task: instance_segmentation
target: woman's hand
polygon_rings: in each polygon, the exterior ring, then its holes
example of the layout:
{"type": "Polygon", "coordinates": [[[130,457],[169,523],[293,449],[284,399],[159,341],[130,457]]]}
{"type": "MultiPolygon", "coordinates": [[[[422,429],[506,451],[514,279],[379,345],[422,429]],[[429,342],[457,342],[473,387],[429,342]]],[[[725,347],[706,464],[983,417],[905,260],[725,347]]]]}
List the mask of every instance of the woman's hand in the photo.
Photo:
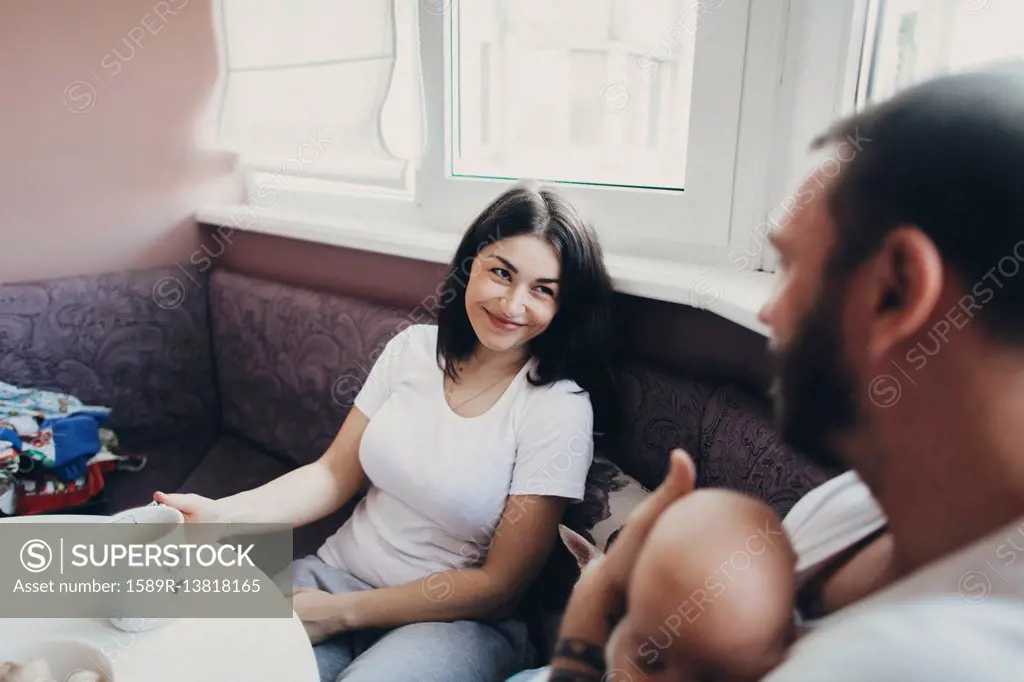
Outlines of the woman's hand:
{"type": "Polygon", "coordinates": [[[224,504],[220,501],[194,494],[167,494],[159,491],[154,494],[154,500],[181,512],[186,523],[185,536],[189,542],[204,544],[216,544],[224,537],[230,534],[231,523],[227,520],[229,515],[224,509],[224,504]]]}
{"type": "Polygon", "coordinates": [[[293,604],[293,609],[302,622],[310,641],[314,645],[334,635],[345,631],[343,615],[343,601],[345,594],[331,594],[315,588],[296,588],[292,594],[293,604]]]}
{"type": "Polygon", "coordinates": [[[183,514],[186,522],[191,523],[216,523],[225,522],[218,501],[195,494],[168,494],[158,491],[153,496],[155,501],[177,510],[183,514]]]}

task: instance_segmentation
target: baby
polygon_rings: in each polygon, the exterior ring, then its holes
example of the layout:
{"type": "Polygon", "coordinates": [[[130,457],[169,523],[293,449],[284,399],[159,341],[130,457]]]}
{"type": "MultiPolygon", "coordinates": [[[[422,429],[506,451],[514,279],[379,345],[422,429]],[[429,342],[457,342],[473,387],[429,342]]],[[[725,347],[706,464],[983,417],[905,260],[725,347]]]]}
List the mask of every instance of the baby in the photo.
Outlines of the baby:
{"type": "MultiPolygon", "coordinates": [[[[771,507],[755,498],[723,489],[698,489],[677,500],[659,518],[640,553],[631,579],[627,612],[614,631],[606,648],[610,680],[740,681],[760,679],[780,663],[791,644],[808,625],[804,619],[827,615],[894,581],[891,534],[886,533],[886,517],[858,477],[850,471],[831,480],[803,497],[782,522],[771,507]]],[[[601,551],[564,525],[559,534],[582,568],[601,557],[601,551]]]]}
{"type": "MultiPolygon", "coordinates": [[[[601,680],[620,682],[643,680],[671,682],[742,682],[757,680],[779,664],[796,635],[795,610],[797,557],[776,514],[769,506],[751,497],[722,489],[703,489],[691,492],[674,503],[659,518],[638,557],[631,580],[626,614],[614,629],[605,649],[608,670],[601,680]]],[[[561,538],[583,571],[590,562],[600,560],[603,552],[570,528],[559,526],[561,538]]],[[[522,673],[508,682],[539,682],[548,678],[546,668],[522,673]]]]}
{"type": "MultiPolygon", "coordinates": [[[[781,522],[769,506],[752,497],[718,488],[693,491],[672,504],[658,520],[637,559],[629,589],[627,613],[614,630],[606,648],[608,682],[648,680],[742,681],[759,679],[781,662],[790,644],[817,618],[834,612],[887,585],[897,577],[892,563],[892,535],[886,532],[886,517],[869,491],[853,471],[835,477],[802,497],[781,522]]],[[[560,525],[561,538],[582,569],[601,558],[603,552],[571,529],[560,525]]],[[[547,668],[527,671],[513,678],[517,682],[537,682],[547,679],[547,668]]]]}
{"type": "Polygon", "coordinates": [[[769,506],[754,498],[724,489],[701,489],[687,495],[670,506],[659,519],[639,555],[630,584],[627,612],[612,634],[605,651],[610,671],[618,670],[622,679],[670,680],[680,682],[719,680],[733,682],[759,679],[780,663],[798,631],[794,615],[797,557],[776,514],[769,506]]]}

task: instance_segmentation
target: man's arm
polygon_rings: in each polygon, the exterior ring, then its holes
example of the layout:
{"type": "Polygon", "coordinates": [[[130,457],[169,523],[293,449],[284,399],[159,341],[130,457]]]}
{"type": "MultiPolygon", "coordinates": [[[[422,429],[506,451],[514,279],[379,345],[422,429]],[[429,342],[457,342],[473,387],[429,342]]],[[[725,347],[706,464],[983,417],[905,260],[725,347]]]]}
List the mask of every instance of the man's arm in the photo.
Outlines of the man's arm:
{"type": "Polygon", "coordinates": [[[807,618],[819,618],[839,610],[871,594],[892,582],[897,577],[893,560],[893,535],[883,527],[837,556],[804,586],[798,595],[798,607],[807,618]]]}
{"type": "Polygon", "coordinates": [[[597,565],[586,571],[572,593],[561,625],[560,634],[552,659],[549,682],[600,682],[605,672],[604,650],[613,629],[621,614],[622,598],[599,570],[597,565]]]}
{"type": "Polygon", "coordinates": [[[631,512],[614,545],[605,556],[591,562],[583,572],[570,598],[552,659],[550,682],[579,682],[600,681],[605,673],[604,649],[614,627],[624,612],[627,585],[637,556],[658,517],[677,499],[693,490],[697,471],[692,460],[681,448],[670,452],[669,469],[664,481],[649,497],[631,512]]]}

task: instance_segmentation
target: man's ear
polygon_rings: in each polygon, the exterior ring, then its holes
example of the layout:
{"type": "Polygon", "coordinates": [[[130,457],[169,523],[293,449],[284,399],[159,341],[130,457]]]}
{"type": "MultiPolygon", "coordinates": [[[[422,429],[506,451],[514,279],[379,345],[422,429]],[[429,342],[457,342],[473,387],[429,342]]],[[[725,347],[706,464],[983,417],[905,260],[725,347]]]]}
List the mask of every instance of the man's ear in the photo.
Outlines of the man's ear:
{"type": "Polygon", "coordinates": [[[868,353],[875,359],[882,359],[895,346],[914,335],[931,317],[943,288],[944,267],[941,256],[934,242],[916,226],[906,226],[895,229],[888,234],[873,260],[877,289],[874,294],[876,302],[875,316],[868,345],[868,353]]]}
{"type": "Polygon", "coordinates": [[[589,542],[579,534],[562,524],[559,524],[559,534],[565,546],[576,559],[579,567],[582,570],[588,563],[601,556],[601,552],[596,546],[589,542]]]}

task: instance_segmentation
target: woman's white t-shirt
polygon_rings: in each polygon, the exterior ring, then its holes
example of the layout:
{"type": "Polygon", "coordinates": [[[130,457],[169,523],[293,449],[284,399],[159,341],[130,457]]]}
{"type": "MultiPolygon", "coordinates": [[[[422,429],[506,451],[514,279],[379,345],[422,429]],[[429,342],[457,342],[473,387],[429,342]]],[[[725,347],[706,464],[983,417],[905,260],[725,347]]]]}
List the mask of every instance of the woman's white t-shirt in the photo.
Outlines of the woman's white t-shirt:
{"type": "MultiPolygon", "coordinates": [[[[510,495],[560,496],[576,501],[583,498],[587,473],[593,457],[593,414],[589,396],[567,379],[537,388],[529,383],[526,376],[536,363],[529,360],[492,408],[478,417],[465,418],[452,411],[444,396],[443,373],[436,361],[437,326],[413,325],[391,339],[374,365],[353,404],[370,419],[359,447],[359,459],[371,485],[348,521],[317,550],[321,559],[377,587],[405,584],[433,573],[482,565],[510,495]]],[[[524,512],[509,505],[509,520],[524,512]]]]}

